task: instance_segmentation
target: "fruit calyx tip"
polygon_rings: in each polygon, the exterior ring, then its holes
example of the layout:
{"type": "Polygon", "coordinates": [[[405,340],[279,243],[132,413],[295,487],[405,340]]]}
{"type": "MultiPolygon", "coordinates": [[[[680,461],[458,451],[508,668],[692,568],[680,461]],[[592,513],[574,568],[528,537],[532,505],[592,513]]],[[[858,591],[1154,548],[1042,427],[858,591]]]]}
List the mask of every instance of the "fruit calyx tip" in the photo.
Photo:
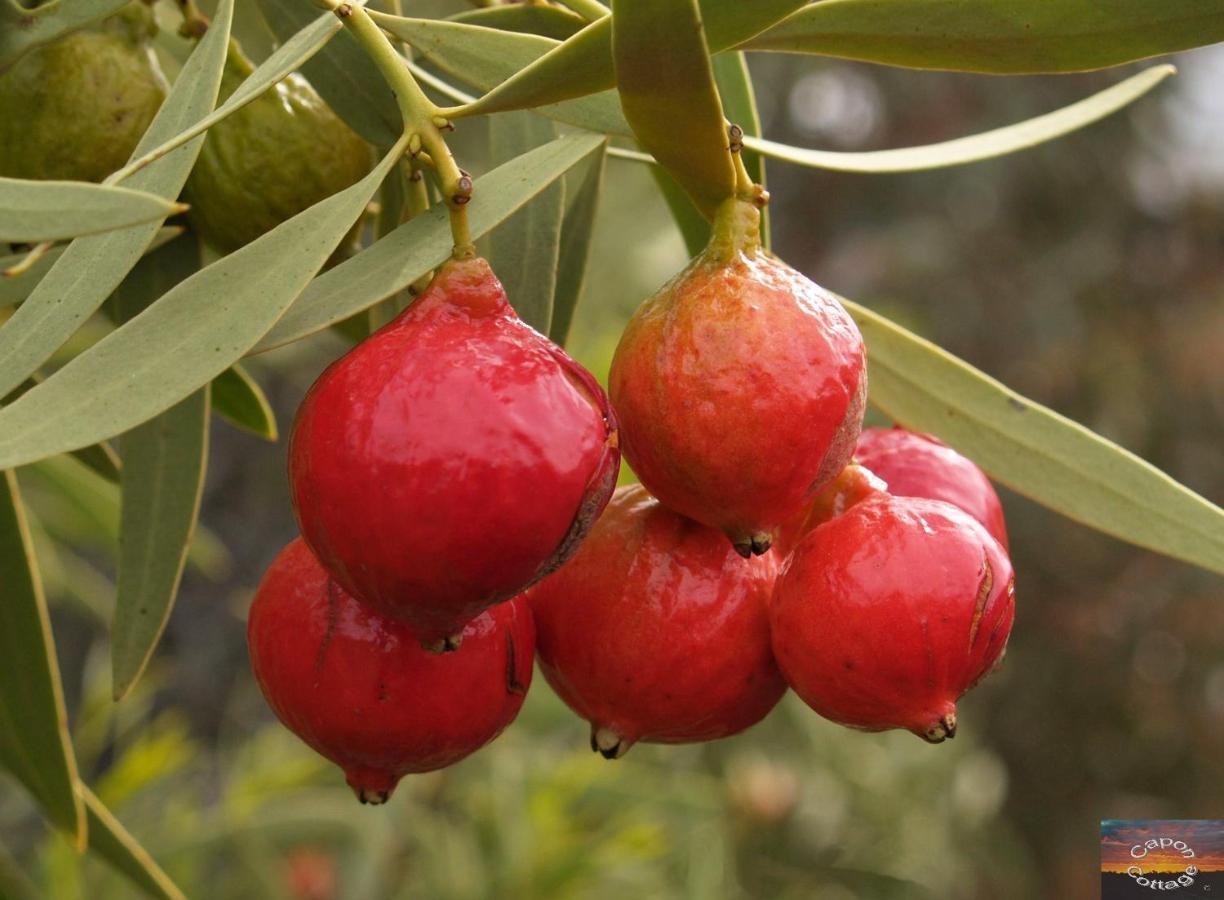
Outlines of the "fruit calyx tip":
{"type": "Polygon", "coordinates": [[[921,735],[928,743],[936,744],[955,737],[957,726],[957,717],[954,709],[943,715],[923,731],[921,735]]]}
{"type": "Polygon", "coordinates": [[[592,751],[600,753],[607,760],[619,759],[626,754],[632,745],[632,741],[628,740],[609,728],[592,724],[590,743],[592,751]]]}

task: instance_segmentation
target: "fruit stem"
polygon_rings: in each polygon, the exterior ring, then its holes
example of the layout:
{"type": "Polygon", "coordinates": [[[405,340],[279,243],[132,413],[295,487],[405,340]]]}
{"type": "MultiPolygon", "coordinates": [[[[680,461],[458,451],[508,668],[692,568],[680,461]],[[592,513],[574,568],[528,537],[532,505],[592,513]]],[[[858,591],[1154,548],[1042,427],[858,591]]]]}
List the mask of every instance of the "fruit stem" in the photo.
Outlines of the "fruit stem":
{"type": "Polygon", "coordinates": [[[720,265],[727,263],[740,253],[754,253],[760,246],[760,209],[752,201],[736,195],[725,199],[715,213],[710,241],[703,255],[720,265]]]}
{"type": "Polygon", "coordinates": [[[453,256],[457,259],[473,258],[475,253],[466,215],[466,204],[471,200],[473,184],[471,176],[459,168],[442,134],[443,129],[451,129],[451,125],[424,93],[410,71],[406,61],[360,3],[340,2],[336,0],[321,0],[346,26],[378,68],[394,92],[402,115],[410,155],[415,158],[423,151],[427,152],[439,182],[448,208],[454,244],[453,256]]]}

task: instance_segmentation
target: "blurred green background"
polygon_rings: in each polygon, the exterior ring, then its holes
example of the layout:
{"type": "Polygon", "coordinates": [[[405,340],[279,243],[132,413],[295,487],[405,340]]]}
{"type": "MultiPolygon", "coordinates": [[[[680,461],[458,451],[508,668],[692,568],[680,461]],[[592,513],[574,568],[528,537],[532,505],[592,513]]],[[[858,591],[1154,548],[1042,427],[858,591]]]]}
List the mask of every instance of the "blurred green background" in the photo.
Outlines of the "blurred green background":
{"type": "MultiPolygon", "coordinates": [[[[122,705],[111,703],[107,634],[118,516],[116,490],[68,458],[22,469],[53,613],[75,745],[85,779],[193,898],[337,898],[977,898],[1095,896],[1099,819],[1219,817],[1224,799],[1224,590],[1220,579],[1098,535],[1004,492],[1018,584],[1018,615],[1005,667],[966,698],[957,741],[929,747],[909,734],[862,735],[822,721],[791,696],[757,729],[711,746],[639,747],[613,763],[588,752],[586,729],[537,678],[519,720],[495,743],[449,771],[406,779],[387,808],[358,807],[339,773],[274,722],[248,671],[244,616],[261,571],[295,532],[285,481],[285,442],[269,444],[214,423],[202,525],[173,617],[150,672],[122,705]]],[[[1224,92],[1224,46],[1176,56],[1181,74],[1130,110],[1052,145],[972,167],[901,176],[846,176],[773,164],[769,173],[776,252],[817,281],[895,318],[1019,390],[1130,448],[1210,499],[1224,500],[1224,92]]],[[[767,136],[800,145],[852,151],[944,140],[1045,112],[1120,80],[1129,70],[1063,77],[997,78],[903,71],[816,58],[756,55],[750,59],[767,136]]],[[[610,159],[592,259],[569,349],[602,378],[630,311],[686,261],[682,243],[644,166],[610,159]]],[[[48,829],[17,785],[0,775],[0,842],[44,897],[124,898],[134,889],[48,829]]],[[[249,361],[274,403],[283,434],[308,384],[346,345],[330,332],[249,361]]],[[[483,172],[485,125],[463,122],[454,146],[467,168],[483,172]]],[[[239,4],[238,35],[257,58],[269,40],[252,4],[239,4]]],[[[432,16],[460,5],[431,0],[408,11],[432,16]]]]}

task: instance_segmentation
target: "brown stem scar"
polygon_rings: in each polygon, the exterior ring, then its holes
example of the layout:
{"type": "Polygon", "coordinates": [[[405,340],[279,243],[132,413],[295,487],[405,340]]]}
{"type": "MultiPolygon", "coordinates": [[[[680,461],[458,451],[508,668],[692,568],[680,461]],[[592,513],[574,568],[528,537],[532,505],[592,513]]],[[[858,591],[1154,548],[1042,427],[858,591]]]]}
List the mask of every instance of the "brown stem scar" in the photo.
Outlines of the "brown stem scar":
{"type": "Polygon", "coordinates": [[[974,611],[969,633],[969,647],[973,648],[978,632],[985,605],[990,595],[993,585],[993,569],[988,558],[983,558],[983,572],[977,592],[974,611]]]}

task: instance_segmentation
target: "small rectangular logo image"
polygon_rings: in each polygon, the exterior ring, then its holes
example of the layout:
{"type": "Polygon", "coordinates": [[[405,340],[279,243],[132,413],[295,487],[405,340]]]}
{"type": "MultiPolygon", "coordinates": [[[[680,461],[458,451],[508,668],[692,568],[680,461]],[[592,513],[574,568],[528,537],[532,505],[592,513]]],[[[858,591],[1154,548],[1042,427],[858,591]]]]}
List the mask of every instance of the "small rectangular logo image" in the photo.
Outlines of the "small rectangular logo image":
{"type": "Polygon", "coordinates": [[[1101,900],[1126,900],[1172,894],[1179,897],[1214,897],[1224,900],[1224,819],[1218,820],[1102,820],[1101,825],[1101,900]]]}

